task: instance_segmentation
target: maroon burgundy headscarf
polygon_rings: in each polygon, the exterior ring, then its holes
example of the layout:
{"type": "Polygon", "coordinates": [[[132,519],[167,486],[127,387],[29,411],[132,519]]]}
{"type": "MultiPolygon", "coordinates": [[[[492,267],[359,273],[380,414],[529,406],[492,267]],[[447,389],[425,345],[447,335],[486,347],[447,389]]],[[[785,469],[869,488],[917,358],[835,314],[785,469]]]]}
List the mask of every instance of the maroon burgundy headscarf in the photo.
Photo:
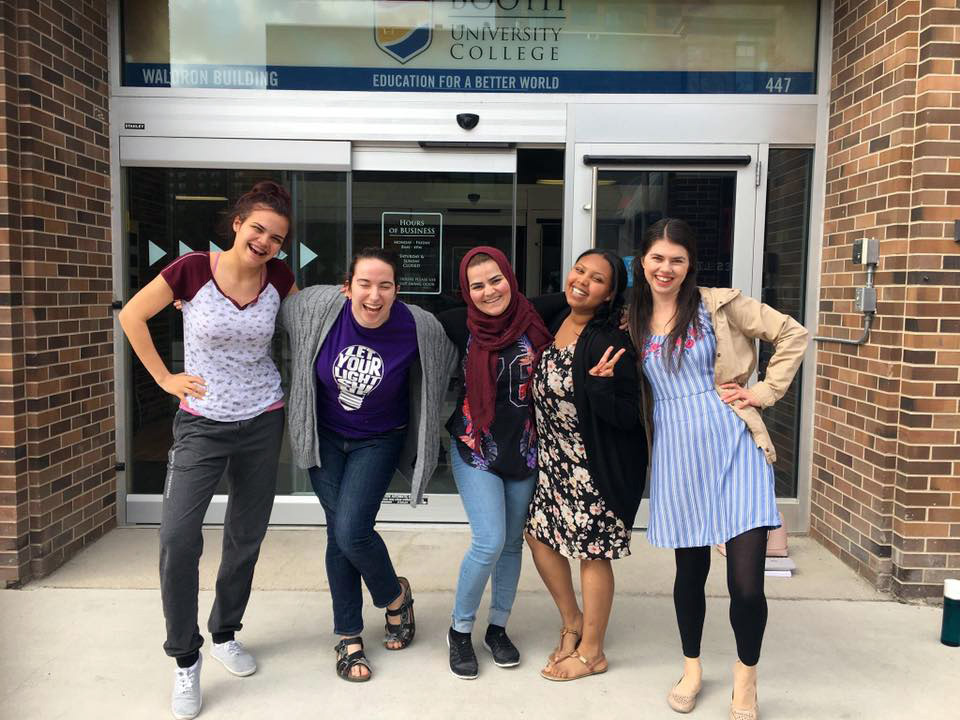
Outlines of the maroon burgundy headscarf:
{"type": "Polygon", "coordinates": [[[496,385],[498,353],[525,334],[535,349],[536,356],[533,360],[535,366],[541,352],[553,341],[553,337],[528,299],[519,292],[517,280],[512,268],[505,255],[497,249],[489,246],[479,246],[470,250],[461,261],[459,270],[461,294],[467,306],[467,328],[471,335],[466,361],[465,382],[474,438],[478,440],[483,432],[489,430],[495,416],[496,385]],[[467,268],[472,258],[480,253],[488,255],[494,260],[510,286],[511,298],[506,310],[498,316],[487,315],[477,308],[470,296],[467,268]]]}

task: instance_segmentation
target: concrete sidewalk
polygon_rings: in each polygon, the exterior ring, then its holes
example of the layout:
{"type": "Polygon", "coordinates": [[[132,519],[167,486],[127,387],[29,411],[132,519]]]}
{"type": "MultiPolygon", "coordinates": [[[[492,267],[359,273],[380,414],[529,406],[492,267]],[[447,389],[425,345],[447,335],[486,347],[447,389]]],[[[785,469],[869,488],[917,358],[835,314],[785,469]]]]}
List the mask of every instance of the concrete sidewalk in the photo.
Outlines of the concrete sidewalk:
{"type": "MultiPolygon", "coordinates": [[[[413,529],[383,531],[399,571],[411,578],[417,602],[418,639],[403,653],[386,652],[379,643],[382,613],[368,606],[366,613],[368,653],[376,675],[370,684],[351,685],[335,677],[330,601],[323,570],[324,530],[270,530],[264,547],[241,639],[257,656],[261,669],[249,678],[235,678],[207,655],[202,680],[205,718],[439,718],[677,718],[663,698],[680,673],[680,651],[671,597],[672,553],[650,548],[640,532],[635,535],[633,557],[616,562],[617,590],[606,650],[611,669],[605,674],[566,684],[544,682],[537,673],[556,641],[559,619],[527,556],[509,632],[525,656],[520,668],[496,669],[478,641],[486,620],[482,610],[475,635],[482,668],[478,681],[459,681],[448,672],[445,639],[458,565],[469,539],[464,527],[413,529]]],[[[168,718],[173,663],[162,654],[163,626],[156,575],[157,535],[156,529],[121,529],[113,531],[56,573],[19,591],[0,591],[0,717],[25,719],[168,718]]],[[[957,718],[956,689],[960,674],[960,651],[939,644],[940,609],[889,602],[811,540],[791,537],[791,553],[800,569],[794,578],[767,578],[770,613],[760,674],[760,705],[764,719],[845,718],[957,718]]],[[[727,617],[723,558],[714,553],[703,647],[706,684],[694,717],[726,718],[735,648],[727,617]]],[[[212,601],[211,587],[219,554],[220,531],[209,530],[202,569],[201,628],[212,601]]]]}

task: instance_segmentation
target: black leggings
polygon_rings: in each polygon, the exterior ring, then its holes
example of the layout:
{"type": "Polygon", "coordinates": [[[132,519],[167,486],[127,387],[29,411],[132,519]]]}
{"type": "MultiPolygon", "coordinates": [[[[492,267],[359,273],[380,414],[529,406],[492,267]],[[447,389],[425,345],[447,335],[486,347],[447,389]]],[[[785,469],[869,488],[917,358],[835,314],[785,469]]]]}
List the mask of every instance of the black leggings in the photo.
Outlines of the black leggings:
{"type": "MultiPolygon", "coordinates": [[[[727,580],[730,599],[729,617],[735,635],[739,659],[744,665],[752,666],[758,663],[767,616],[767,605],[764,593],[764,574],[767,528],[761,527],[744,532],[726,542],[727,580]]],[[[704,587],[709,572],[711,547],[676,548],[675,553],[677,571],[674,586],[674,601],[684,656],[691,658],[699,657],[701,640],[706,608],[704,587]]]]}

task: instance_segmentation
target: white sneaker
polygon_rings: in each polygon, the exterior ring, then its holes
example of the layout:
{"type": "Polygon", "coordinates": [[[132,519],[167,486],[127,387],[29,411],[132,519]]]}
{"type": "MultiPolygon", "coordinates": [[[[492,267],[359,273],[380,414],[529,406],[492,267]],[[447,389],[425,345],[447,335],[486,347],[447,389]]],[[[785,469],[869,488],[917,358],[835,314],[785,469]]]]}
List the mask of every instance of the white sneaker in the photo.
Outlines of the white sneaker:
{"type": "Polygon", "coordinates": [[[174,677],[174,687],[172,695],[172,715],[179,720],[189,720],[196,717],[200,713],[202,701],[202,695],[200,685],[200,673],[202,662],[202,656],[199,656],[197,662],[189,668],[177,668],[174,677]]]}
{"type": "Polygon", "coordinates": [[[236,676],[242,677],[251,675],[256,672],[257,666],[254,658],[239,641],[231,640],[224,643],[212,643],[211,655],[225,666],[229,672],[236,676]]]}

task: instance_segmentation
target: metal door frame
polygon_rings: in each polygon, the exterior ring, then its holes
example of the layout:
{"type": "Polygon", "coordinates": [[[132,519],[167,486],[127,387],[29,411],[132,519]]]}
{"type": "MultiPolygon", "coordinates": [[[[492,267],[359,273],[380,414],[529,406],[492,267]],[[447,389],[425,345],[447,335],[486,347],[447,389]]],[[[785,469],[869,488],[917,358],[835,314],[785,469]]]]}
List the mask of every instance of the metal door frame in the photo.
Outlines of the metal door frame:
{"type": "MultiPolygon", "coordinates": [[[[734,228],[732,263],[732,285],[751,297],[760,299],[762,284],[764,236],[765,226],[766,171],[769,148],[767,144],[719,144],[577,143],[574,188],[575,198],[573,222],[573,257],[595,244],[597,174],[602,170],[652,170],[735,171],[737,175],[734,206],[734,228]]],[[[778,498],[777,503],[789,528],[799,527],[803,505],[799,499],[809,491],[801,475],[797,498],[778,498]]],[[[638,527],[647,527],[649,520],[649,500],[643,499],[634,524],[638,527]]],[[[798,432],[805,426],[802,418],[798,432]]]]}

